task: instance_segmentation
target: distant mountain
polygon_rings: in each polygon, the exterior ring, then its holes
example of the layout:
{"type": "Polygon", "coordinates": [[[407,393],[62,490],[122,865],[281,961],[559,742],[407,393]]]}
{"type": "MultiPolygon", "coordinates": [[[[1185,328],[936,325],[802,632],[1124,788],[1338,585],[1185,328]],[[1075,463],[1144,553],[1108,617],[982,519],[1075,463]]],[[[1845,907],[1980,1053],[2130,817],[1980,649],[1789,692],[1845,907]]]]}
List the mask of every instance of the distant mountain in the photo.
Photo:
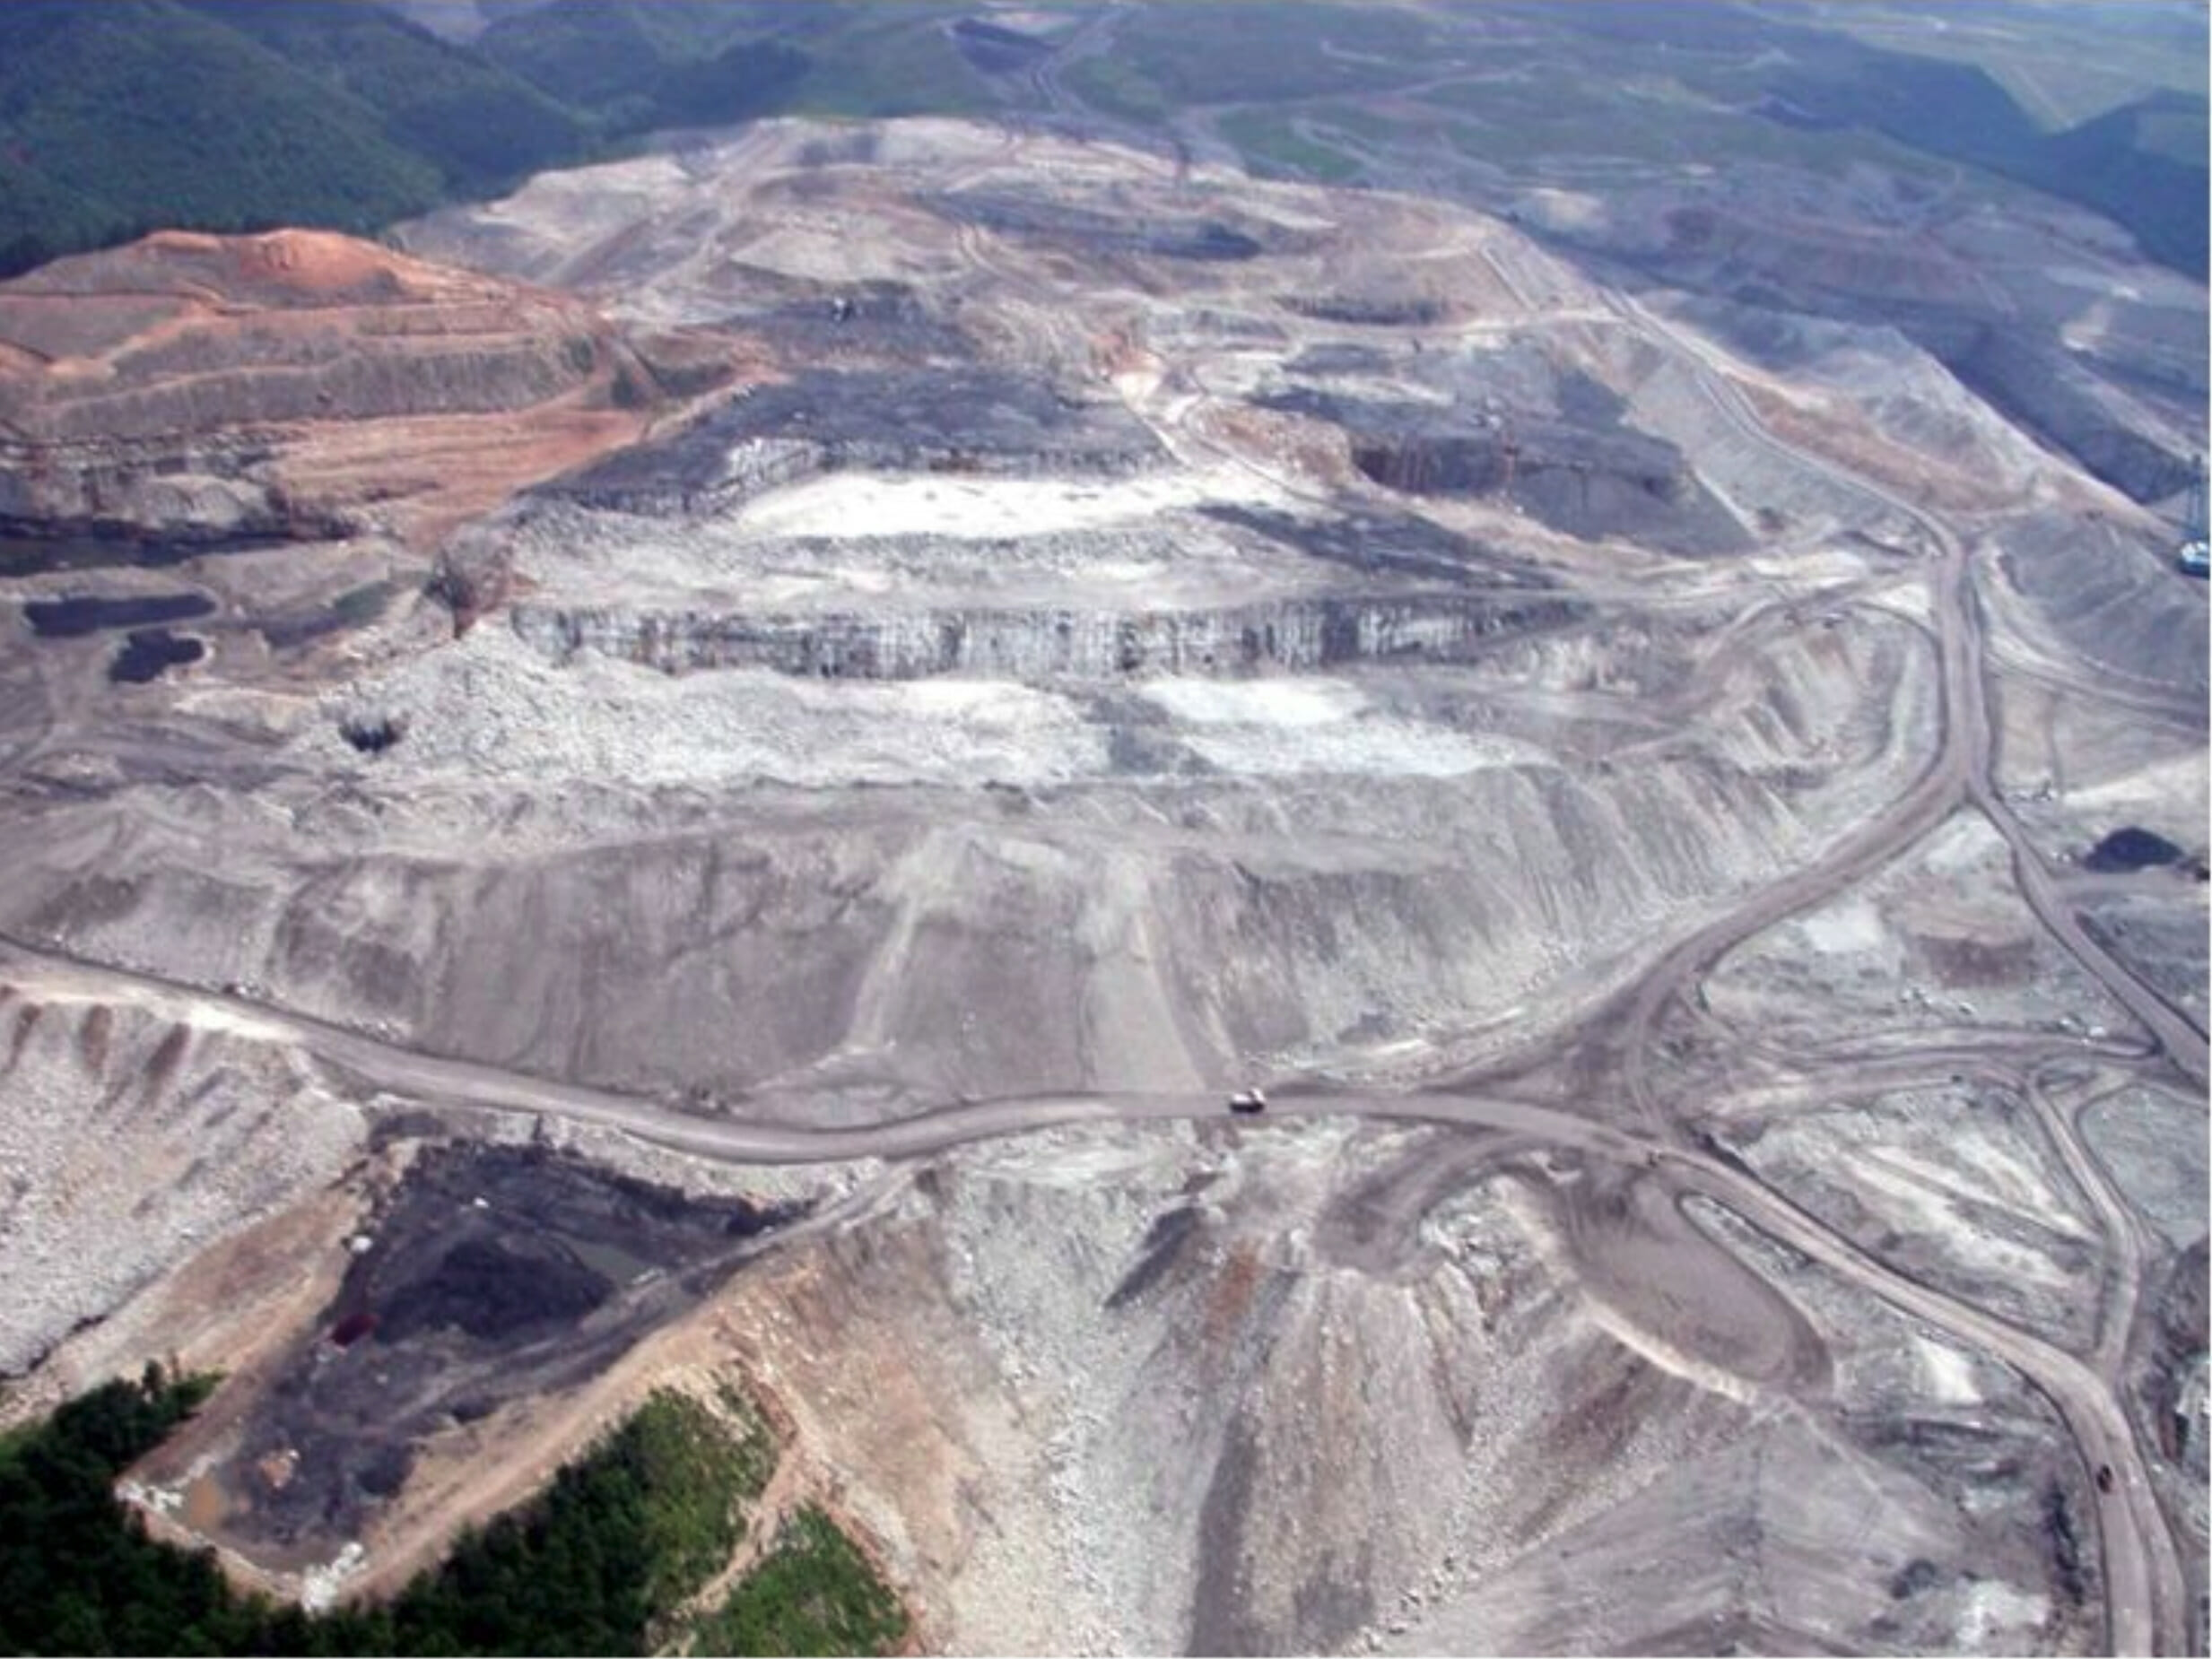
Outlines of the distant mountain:
{"type": "Polygon", "coordinates": [[[1835,51],[1820,65],[1787,69],[1770,87],[1804,117],[1839,125],[1862,125],[1926,152],[1982,167],[2104,214],[2128,229],[2148,256],[2202,281],[2208,270],[2207,101],[2201,95],[2162,91],[2056,134],[2044,134],[1991,75],[1970,65],[1864,48],[1835,51]]]}
{"type": "Polygon", "coordinates": [[[833,10],[737,0],[689,0],[684,4],[637,0],[553,0],[497,17],[475,42],[483,56],[556,99],[591,112],[605,130],[620,135],[660,126],[722,124],[749,118],[775,108],[803,77],[812,61],[803,51],[763,34],[808,22],[802,13],[833,10]]]}
{"type": "MultiPolygon", "coordinates": [[[[1411,65],[1450,60],[1450,27],[1537,42],[1558,39],[1598,65],[1652,50],[1704,91],[1705,114],[1592,101],[1586,119],[1565,97],[1520,108],[1511,77],[1459,88],[1486,135],[1546,131],[1542,143],[1574,144],[1625,119],[1674,131],[1691,154],[1733,153],[1715,109],[1729,104],[1812,134],[1856,128],[2078,202],[2129,228],[2149,256],[2201,280],[2207,270],[2206,99],[2164,91],[2052,134],[1981,65],[1877,46],[1788,13],[1720,0],[1499,0],[1481,7],[1153,5],[1117,13],[1110,53],[1080,57],[1059,82],[980,71],[955,0],[0,0],[0,274],[165,227],[233,231],[291,224],[368,232],[448,200],[496,194],[533,171],[610,154],[657,128],[724,126],[788,110],[853,117],[999,110],[1040,98],[1074,97],[1139,125],[1171,118],[1185,107],[1289,103],[1402,83],[1411,65]],[[1353,48],[1307,28],[1326,17],[1353,48]]],[[[1358,165],[1285,127],[1254,152],[1271,165],[1358,165]]],[[[2199,30],[2189,13],[2144,9],[2131,29],[2199,30]]]]}
{"type": "Polygon", "coordinates": [[[507,70],[380,7],[317,0],[183,0],[194,12],[231,27],[282,56],[288,64],[373,110],[388,143],[435,161],[448,192],[471,193],[500,187],[557,158],[581,152],[590,138],[589,123],[507,70]]]}
{"type": "Polygon", "coordinates": [[[0,270],[19,270],[54,256],[172,226],[232,231],[296,223],[367,232],[457,195],[491,191],[546,164],[582,154],[595,139],[591,124],[506,71],[381,7],[302,0],[30,0],[0,6],[0,270]]]}
{"type": "Polygon", "coordinates": [[[368,232],[452,198],[495,193],[535,170],[600,154],[610,140],[658,126],[727,124],[782,108],[812,65],[805,51],[763,35],[797,21],[788,4],[573,4],[518,0],[430,0],[383,6],[350,0],[8,0],[0,5],[0,275],[163,227],[237,231],[292,224],[368,232]],[[420,19],[442,13],[443,35],[420,19]]]}
{"type": "Polygon", "coordinates": [[[408,19],[442,37],[457,40],[472,40],[500,16],[545,4],[545,0],[382,0],[384,4],[408,19]]]}
{"type": "Polygon", "coordinates": [[[2133,231],[2147,252],[2164,262],[2203,278],[2208,269],[2208,109],[2206,100],[2175,92],[2161,92],[2109,112],[2045,141],[2040,157],[2051,180],[2045,187],[2101,207],[2133,231]]]}

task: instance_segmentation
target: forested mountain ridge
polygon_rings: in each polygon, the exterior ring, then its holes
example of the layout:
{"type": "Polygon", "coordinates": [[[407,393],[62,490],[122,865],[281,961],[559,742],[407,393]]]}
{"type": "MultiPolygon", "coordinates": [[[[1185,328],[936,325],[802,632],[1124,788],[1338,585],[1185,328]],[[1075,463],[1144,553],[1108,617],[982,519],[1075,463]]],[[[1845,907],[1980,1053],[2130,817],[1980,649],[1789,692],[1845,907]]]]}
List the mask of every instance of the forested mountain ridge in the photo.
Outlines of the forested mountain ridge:
{"type": "MultiPolygon", "coordinates": [[[[972,46],[989,30],[949,4],[793,4],[790,0],[13,0],[0,8],[0,275],[161,227],[238,232],[292,224],[367,233],[450,200],[495,195],[538,169],[602,158],[656,129],[721,126],[782,111],[864,117],[1054,106],[1070,95],[1110,120],[1145,126],[1231,105],[1270,105],[1391,77],[1456,30],[1482,34],[1481,12],[1415,15],[1365,7],[1351,56],[1318,49],[1330,8],[1238,7],[1230,17],[1157,5],[1121,32],[1127,51],[1077,61],[1065,80],[1035,80],[972,46]]],[[[1815,12],[1672,5],[1495,8],[1492,23],[1603,52],[1637,42],[1668,47],[1670,64],[1733,114],[1725,132],[1756,148],[1775,118],[1877,135],[1919,153],[1973,166],[2092,208],[2129,228],[2152,258],[2200,279],[2205,268],[2205,98],[2168,87],[2079,118],[2032,117],[2012,89],[1968,64],[1856,40],[1815,12]],[[1720,73],[1711,65],[1764,44],[1786,46],[1720,73]]],[[[1250,164],[1334,178],[1345,160],[1325,148],[1267,139],[1246,109],[1221,127],[1250,164]]],[[[1562,87],[1566,104],[1598,100],[1577,130],[1602,134],[1605,95],[1562,87]]],[[[1515,116],[1476,99],[1467,113],[1511,131],[1515,116]]],[[[1066,20],[1019,42],[1047,53],[1066,20]]]]}
{"type": "Polygon", "coordinates": [[[812,61],[802,48],[760,38],[760,8],[684,7],[688,23],[640,17],[650,8],[555,6],[501,22],[479,43],[457,43],[382,5],[306,0],[20,0],[0,8],[0,275],[165,227],[236,232],[297,224],[365,234],[451,199],[495,194],[543,168],[594,158],[620,138],[655,127],[726,124],[778,109],[799,90],[812,61]]]}

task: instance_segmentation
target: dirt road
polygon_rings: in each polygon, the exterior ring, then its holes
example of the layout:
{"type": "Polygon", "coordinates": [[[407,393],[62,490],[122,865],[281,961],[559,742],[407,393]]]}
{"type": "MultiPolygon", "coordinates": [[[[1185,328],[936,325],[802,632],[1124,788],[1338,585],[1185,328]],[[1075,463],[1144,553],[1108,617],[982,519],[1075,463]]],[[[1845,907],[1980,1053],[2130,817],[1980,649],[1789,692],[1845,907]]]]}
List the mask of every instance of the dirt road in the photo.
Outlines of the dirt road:
{"type": "MultiPolygon", "coordinates": [[[[656,1100],[508,1072],[488,1064],[425,1055],[318,1021],[0,937],[0,976],[41,997],[136,1007],[150,1013],[297,1047],[374,1089],[431,1102],[529,1113],[602,1125],[689,1155],[748,1165],[923,1157],[975,1141],[1078,1125],[1219,1118],[1224,1104],[1212,1094],[1044,1095],[957,1105],[874,1126],[817,1130],[693,1116],[656,1100]]],[[[1297,1093],[1279,1100],[1276,1117],[1346,1116],[1499,1130],[1637,1167],[1665,1170],[1680,1193],[1703,1195],[1833,1270],[1851,1283],[2017,1368],[2056,1403],[2090,1467],[2107,1464],[2119,1474],[2103,1516],[2109,1615],[2115,1652],[2167,1652],[2182,1623],[2182,1584],[2178,1555],[2152,1492],[2147,1472],[2111,1380],[2076,1358],[1997,1317],[1894,1272],[1738,1168],[1706,1152],[1539,1105],[1468,1095],[1297,1093]]]]}
{"type": "MultiPolygon", "coordinates": [[[[2011,848],[2019,890],[2042,925],[2147,1029],[2166,1059],[2200,1091],[2207,1083],[2206,1035],[2190,1019],[2111,955],[2084,930],[1993,780],[1994,731],[1987,704],[1991,664],[1968,539],[1951,525],[1877,483],[1776,437],[1728,378],[1729,365],[1711,345],[1678,331],[1626,296],[1616,297],[1622,320],[1689,361],[1717,408],[1749,439],[1868,498],[1915,525],[1935,551],[1929,580],[1942,687],[1937,751],[1918,782],[1900,801],[1815,864],[1785,878],[1666,953],[1628,996],[1617,1038],[1603,1040],[1646,1122],[1665,1130],[1671,1119],[1651,1088],[1647,1054],[1659,1010],[1695,991],[1702,976],[1734,944],[1877,872],[1959,809],[1983,814],[2011,848]]],[[[2116,1653],[2178,1652],[2188,1629],[2180,1556],[2121,1407],[2126,1331],[2105,1330],[2092,1367],[1995,1318],[1858,1257],[1850,1275],[1869,1290],[2015,1364],[2059,1405],[2086,1464],[2117,1472],[2100,1514],[2110,1639],[2116,1653]]],[[[2030,1099],[2062,1160],[2090,1195],[2117,1259],[2110,1266],[2130,1278],[2140,1271],[2126,1211],[2079,1141],[2071,1115],[2051,1108],[2031,1083],[2030,1099]]],[[[1749,1182],[1734,1192],[1731,1208],[1818,1258],[1842,1268],[1776,1210],[1790,1208],[1764,1188],[1749,1182]]]]}
{"type": "MultiPolygon", "coordinates": [[[[1717,350],[1622,298],[1614,321],[1685,362],[1715,410],[1752,442],[1863,499],[1926,556],[1898,568],[1924,575],[1940,697],[1933,745],[1903,793],[1807,864],[1651,946],[1601,1002],[1554,1025],[1479,1072],[1429,1083],[1424,1091],[1281,1088],[1269,1118],[1354,1118],[1479,1130],[1607,1161],[1643,1203],[1656,1184],[1675,1204],[1699,1199],[1724,1208],[1857,1288],[2024,1375],[2057,1406],[2088,1473],[2109,1464],[2114,1477],[2098,1504],[2109,1639],[2117,1653],[2178,1651],[2190,1628],[2179,1547],[2154,1494],[2147,1461],[2126,1416],[2125,1360],[2145,1255],[2140,1223],[2078,1135],[2077,1109],[2042,1072],[2056,1055],[2138,1070],[2169,1066],[2201,1091],[2208,1075],[2205,1030],[2094,939],[1995,784],[1990,692],[1996,674],[1975,581],[1990,549],[1964,529],[1768,430],[1717,350]],[[2079,1353],[1897,1271],[1772,1189],[1695,1133],[1695,1120],[1722,1102],[1674,1099],[1654,1054],[1667,1016],[1698,1005],[1703,978],[1730,952],[1759,934],[1866,882],[1960,812],[1981,813],[2007,842],[2022,897],[2041,925],[2139,1024],[2152,1047],[2141,1055],[2007,1034],[1915,1033],[1909,1050],[1767,1052],[1752,1038],[1740,1045],[1745,1068],[1768,1068],[1756,1088],[1816,1098],[1866,1089],[1871,1081],[1984,1073],[2019,1088],[2105,1236],[2108,1299],[2094,1340],[2079,1353]],[[1564,1103],[1623,1098],[1633,1109],[1617,1125],[1564,1103]]],[[[1222,1118],[1224,1100],[1210,1093],[1044,1094],[954,1104],[890,1122],[829,1130],[684,1111],[669,1102],[422,1052],[328,1021],[78,957],[61,945],[0,936],[0,980],[39,998],[123,1007],[300,1051],[359,1087],[408,1101],[591,1124],[692,1156],[747,1166],[922,1158],[980,1140],[1072,1126],[1222,1118]]],[[[1207,429],[1208,389],[1199,381],[1136,399],[1170,448],[1250,469],[1285,495],[1311,491],[1207,429]]],[[[1457,1178],[1451,1161],[1416,1160],[1368,1199],[1380,1215],[1419,1218],[1457,1178]]],[[[988,270],[989,237],[974,230],[960,246],[988,270]]],[[[1771,619],[1748,611],[1736,624],[1738,646],[1771,619]]],[[[1051,346],[1054,318],[1035,320],[1039,347],[1051,346]]]]}

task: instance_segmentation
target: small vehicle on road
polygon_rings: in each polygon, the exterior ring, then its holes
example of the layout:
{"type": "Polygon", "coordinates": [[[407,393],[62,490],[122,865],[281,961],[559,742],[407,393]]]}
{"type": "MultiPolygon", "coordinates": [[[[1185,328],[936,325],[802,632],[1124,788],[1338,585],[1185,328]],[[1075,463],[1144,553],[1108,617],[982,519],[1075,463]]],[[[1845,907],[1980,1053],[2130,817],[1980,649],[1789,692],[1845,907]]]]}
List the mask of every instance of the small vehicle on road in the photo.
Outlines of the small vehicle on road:
{"type": "Polygon", "coordinates": [[[1264,1090],[1257,1087],[1239,1091],[1231,1096],[1228,1102],[1229,1111],[1238,1115],[1255,1115],[1264,1112],[1267,1103],[1264,1090]]]}

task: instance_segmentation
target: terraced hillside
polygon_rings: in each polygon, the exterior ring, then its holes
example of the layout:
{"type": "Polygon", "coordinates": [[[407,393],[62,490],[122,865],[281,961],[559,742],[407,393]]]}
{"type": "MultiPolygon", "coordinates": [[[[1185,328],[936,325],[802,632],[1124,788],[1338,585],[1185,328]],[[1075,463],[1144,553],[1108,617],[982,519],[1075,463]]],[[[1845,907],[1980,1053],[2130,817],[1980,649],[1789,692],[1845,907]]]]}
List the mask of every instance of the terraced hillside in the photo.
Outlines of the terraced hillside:
{"type": "MultiPolygon", "coordinates": [[[[526,454],[582,405],[614,433],[429,529],[370,448],[347,508],[388,591],[278,645],[266,607],[327,540],[0,578],[10,601],[203,602],[165,616],[205,652],[138,684],[109,679],[126,610],[77,611],[0,662],[0,968],[13,1187],[0,1242],[40,1270],[4,1310],[13,1411],[170,1347],[235,1378],[158,1472],[167,1527],[285,1594],[378,1594],[536,1481],[666,1376],[734,1369],[789,1429],[783,1502],[827,1502],[901,1591],[925,1646],[986,1650],[2176,1649],[2203,1638],[2203,1186],[2163,1175],[2203,1134],[2204,589],[2171,570],[2156,517],[2018,430],[1898,331],[1622,285],[1503,218],[1431,197],[1292,182],[1090,137],[919,120],[755,124],[416,221],[378,291],[499,295],[592,345],[541,356],[542,327],[461,348],[474,386],[521,388],[470,413],[526,454]],[[2132,825],[2179,856],[2114,872],[2086,855],[2132,825]],[[98,1262],[75,1245],[122,1212],[144,1215],[143,1250],[98,1262]]],[[[276,459],[379,431],[384,361],[417,313],[395,306],[363,343],[250,282],[266,242],[192,244],[201,287],[174,349],[133,334],[129,397],[182,456],[233,430],[191,392],[281,365],[339,402],[248,411],[276,459]]],[[[10,366],[56,445],[109,350],[104,334],[10,366]]],[[[32,311],[67,268],[0,290],[0,323],[32,311]]]]}

